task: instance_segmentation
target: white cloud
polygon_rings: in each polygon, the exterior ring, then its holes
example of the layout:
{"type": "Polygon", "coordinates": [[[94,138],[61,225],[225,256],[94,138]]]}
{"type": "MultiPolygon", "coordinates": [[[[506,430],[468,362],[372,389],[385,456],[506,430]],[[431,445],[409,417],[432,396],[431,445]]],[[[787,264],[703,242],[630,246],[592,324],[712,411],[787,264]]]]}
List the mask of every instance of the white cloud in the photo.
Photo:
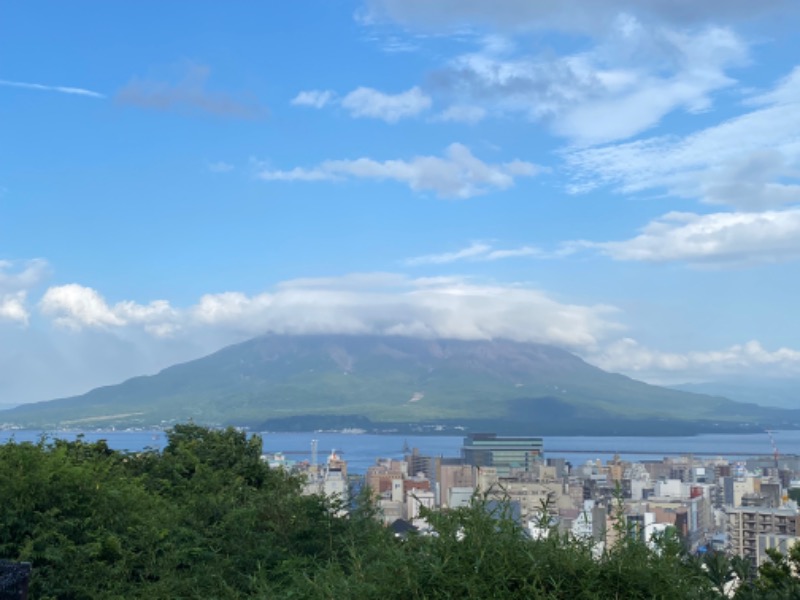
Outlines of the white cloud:
{"type": "Polygon", "coordinates": [[[530,246],[523,246],[518,248],[504,249],[496,249],[489,252],[485,255],[485,259],[490,261],[511,258],[531,256],[544,256],[545,254],[538,248],[530,246]]]}
{"type": "Polygon", "coordinates": [[[26,261],[18,261],[0,260],[0,292],[9,291],[27,290],[41,283],[50,274],[50,268],[48,262],[43,259],[33,259],[26,261]]]}
{"type": "Polygon", "coordinates": [[[580,192],[606,185],[613,186],[623,194],[662,189],[675,196],[696,199],[712,204],[724,204],[748,210],[767,208],[800,201],[800,123],[800,67],[796,69],[771,91],[751,100],[758,108],[722,123],[683,137],[659,136],[627,143],[567,152],[566,159],[576,174],[571,191],[580,192]]]}
{"type": "Polygon", "coordinates": [[[784,261],[800,258],[800,207],[788,210],[753,213],[716,213],[701,215],[690,213],[669,213],[649,223],[640,234],[629,240],[609,242],[577,242],[572,244],[572,248],[585,247],[595,248],[617,260],[658,262],[681,261],[703,265],[736,264],[734,265],[784,261]]]}
{"type": "Polygon", "coordinates": [[[394,276],[387,281],[386,274],[380,274],[372,288],[365,288],[363,280],[341,279],[325,279],[315,285],[313,281],[285,282],[274,292],[251,296],[238,293],[207,295],[189,311],[193,320],[206,326],[223,326],[254,334],[262,332],[287,333],[333,333],[384,334],[467,339],[505,338],[514,340],[550,343],[568,347],[592,347],[620,326],[607,318],[613,309],[606,306],[584,306],[560,303],[541,291],[522,286],[480,285],[452,278],[417,280],[394,276]]]}
{"type": "Polygon", "coordinates": [[[318,109],[322,108],[332,101],[336,94],[330,90],[309,90],[307,91],[301,91],[292,99],[291,104],[297,106],[306,106],[318,109]]]}
{"type": "Polygon", "coordinates": [[[226,292],[218,294],[209,294],[202,297],[196,306],[192,307],[192,317],[199,322],[205,324],[236,323],[240,321],[244,315],[256,315],[261,311],[269,307],[270,303],[270,296],[266,294],[259,296],[249,297],[241,292],[226,292]]]}
{"type": "MultiPolygon", "coordinates": [[[[390,0],[373,2],[373,15],[383,12],[394,17],[437,21],[436,14],[459,21],[495,22],[506,10],[513,27],[478,38],[476,32],[485,32],[485,28],[470,29],[470,42],[480,38],[480,50],[457,56],[429,75],[424,89],[447,107],[432,120],[475,123],[490,115],[521,116],[545,125],[554,133],[579,146],[589,146],[632,137],[657,125],[665,116],[676,111],[696,113],[711,109],[714,93],[738,83],[727,72],[749,62],[749,45],[724,22],[706,17],[723,15],[723,10],[708,11],[694,4],[675,11],[664,2],[567,0],[562,3],[515,2],[484,3],[439,1],[398,3],[390,0]],[[590,47],[560,55],[548,50],[533,55],[521,49],[532,47],[520,33],[528,28],[581,30],[582,18],[592,38],[590,47]]],[[[362,87],[365,104],[371,106],[386,96],[362,87]]],[[[725,4],[731,15],[747,12],[744,3],[725,4]]],[[[764,11],[768,1],[754,12],[764,11]]]]}
{"type": "Polygon", "coordinates": [[[113,309],[114,313],[120,317],[127,323],[139,323],[150,324],[156,322],[172,319],[177,313],[166,300],[155,300],[146,305],[139,304],[131,301],[123,301],[114,305],[113,309]]]}
{"type": "Polygon", "coordinates": [[[297,334],[316,333],[382,334],[469,339],[503,338],[555,344],[572,348],[593,348],[620,326],[608,317],[615,311],[607,306],[584,306],[559,302],[542,291],[522,285],[476,284],[454,277],[412,279],[399,274],[375,273],[333,278],[291,280],[282,283],[271,291],[250,296],[237,291],[205,295],[193,306],[180,310],[172,308],[166,301],[155,301],[145,305],[126,300],[110,306],[96,290],[76,284],[50,287],[39,303],[40,311],[58,325],[76,331],[97,329],[104,331],[140,329],[154,336],[196,336],[205,331],[216,332],[229,342],[268,332],[297,334]]]}
{"type": "Polygon", "coordinates": [[[432,264],[447,264],[455,262],[468,260],[477,261],[490,261],[510,258],[530,256],[544,256],[544,252],[537,248],[530,246],[508,249],[496,249],[489,244],[474,241],[470,246],[454,252],[424,255],[404,260],[405,265],[414,266],[432,264]]]}
{"type": "Polygon", "coordinates": [[[26,306],[26,291],[18,291],[13,293],[0,294],[0,321],[5,320],[15,322],[24,325],[28,325],[29,313],[26,306]]]}
{"type": "Polygon", "coordinates": [[[362,22],[371,23],[388,19],[407,25],[428,29],[452,31],[466,27],[487,27],[510,31],[551,29],[595,35],[604,33],[618,15],[623,12],[637,15],[643,18],[680,27],[691,26],[709,22],[748,20],[755,16],[772,13],[776,13],[786,17],[797,10],[797,4],[789,0],[766,0],[759,2],[748,0],[705,0],[701,2],[689,0],[561,0],[554,2],[523,0],[494,0],[490,2],[483,0],[367,0],[365,13],[360,16],[362,22]]]}
{"type": "MultiPolygon", "coordinates": [[[[330,162],[326,162],[316,168],[308,169],[298,167],[288,170],[275,170],[262,167],[257,173],[257,178],[268,181],[327,181],[341,179],[344,177],[332,168],[328,166],[330,162]]],[[[345,161],[336,161],[337,164],[345,161]]]]}
{"type": "Polygon", "coordinates": [[[40,308],[44,314],[55,317],[56,323],[62,326],[78,329],[84,326],[92,327],[115,326],[121,326],[125,324],[124,320],[116,315],[99,293],[92,289],[76,284],[69,284],[50,288],[45,293],[40,303],[40,308]]]}
{"type": "Polygon", "coordinates": [[[156,300],[144,306],[131,301],[122,301],[111,307],[96,290],[75,283],[51,287],[45,292],[39,304],[42,313],[53,318],[57,325],[75,330],[86,328],[116,328],[131,325],[141,325],[147,330],[156,335],[168,335],[178,327],[178,314],[165,300],[156,300]]]}
{"type": "Polygon", "coordinates": [[[558,57],[519,55],[511,43],[498,43],[495,37],[484,39],[481,50],[456,57],[448,65],[431,76],[431,90],[455,100],[454,108],[456,117],[461,106],[477,107],[489,112],[518,114],[547,124],[556,133],[580,145],[596,144],[632,136],[654,126],[666,115],[676,110],[698,112],[710,108],[712,93],[736,82],[725,73],[729,67],[743,64],[747,59],[747,45],[730,29],[711,27],[692,32],[683,32],[661,27],[648,26],[629,15],[621,15],[614,22],[613,31],[597,45],[586,51],[558,57]]]}
{"type": "Polygon", "coordinates": [[[389,123],[394,123],[404,118],[416,116],[430,108],[432,104],[431,98],[422,92],[420,88],[414,87],[404,92],[392,95],[367,87],[360,87],[349,93],[342,99],[341,104],[354,117],[361,117],[381,119],[389,123]]]}
{"type": "Polygon", "coordinates": [[[424,255],[405,260],[404,264],[412,266],[430,264],[446,264],[470,258],[474,258],[480,256],[484,256],[491,251],[491,246],[484,243],[475,242],[463,249],[453,252],[424,255]]]}
{"type": "MultiPolygon", "coordinates": [[[[352,290],[381,288],[379,289],[402,288],[408,286],[408,278],[404,274],[388,272],[369,272],[365,273],[352,273],[341,276],[323,277],[310,277],[293,279],[277,283],[276,289],[300,288],[304,287],[313,288],[327,287],[352,290]]],[[[447,283],[460,282],[461,278],[447,279],[447,283]]],[[[440,278],[434,284],[441,284],[446,282],[440,278]]],[[[421,285],[421,279],[415,279],[414,284],[421,285]]]]}
{"type": "MultiPolygon", "coordinates": [[[[679,34],[675,32],[661,32],[665,45],[672,46],[671,51],[681,53],[672,73],[667,75],[658,75],[647,66],[625,71],[599,71],[594,72],[604,89],[600,93],[584,102],[567,107],[563,114],[557,116],[553,126],[555,132],[584,145],[601,143],[633,136],[654,126],[666,115],[676,110],[699,113],[711,107],[711,94],[736,82],[725,74],[726,67],[743,63],[747,54],[745,45],[730,30],[710,29],[696,35],[679,34]]],[[[636,35],[652,35],[643,28],[636,35]]]]}
{"type": "Polygon", "coordinates": [[[205,295],[192,305],[176,309],[163,301],[141,303],[126,301],[110,305],[99,291],[77,284],[52,287],[38,303],[39,315],[29,328],[6,327],[0,346],[0,397],[9,402],[30,402],[81,393],[98,386],[113,384],[138,375],[153,373],[174,364],[195,359],[237,342],[266,333],[352,333],[483,339],[495,337],[552,343],[567,347],[592,348],[618,329],[611,307],[568,304],[526,285],[479,284],[457,277],[436,277],[413,279],[399,273],[356,273],[351,275],[285,281],[262,293],[250,295],[235,291],[205,295]],[[49,319],[57,327],[46,327],[49,319]]]}
{"type": "Polygon", "coordinates": [[[48,262],[40,258],[26,261],[18,261],[0,260],[0,321],[10,321],[22,325],[27,325],[30,317],[26,302],[27,296],[30,290],[43,282],[50,272],[48,262]]]}
{"type": "Polygon", "coordinates": [[[608,371],[625,373],[633,377],[652,381],[673,383],[727,376],[741,376],[749,373],[764,376],[800,375],[800,352],[786,347],[771,351],[767,350],[757,340],[735,345],[721,350],[705,351],[694,351],[682,353],[657,351],[643,346],[633,339],[624,338],[605,346],[601,351],[587,355],[587,360],[608,371]]]}
{"type": "Polygon", "coordinates": [[[283,281],[271,290],[251,296],[237,291],[204,295],[195,305],[176,310],[163,300],[144,305],[128,301],[109,306],[97,291],[77,285],[50,288],[40,304],[42,311],[75,332],[97,330],[113,333],[144,331],[158,345],[183,340],[212,339],[223,345],[261,334],[317,334],[322,333],[394,335],[428,338],[474,339],[503,339],[550,344],[571,349],[601,368],[656,382],[674,382],[751,372],[778,375],[800,374],[800,351],[787,348],[768,350],[755,341],[711,351],[663,352],[649,348],[628,337],[618,338],[623,328],[615,318],[617,310],[606,305],[581,305],[562,302],[542,291],[523,284],[478,283],[457,277],[415,279],[396,273],[360,273],[344,276],[283,281]]]}
{"type": "Polygon", "coordinates": [[[461,123],[474,124],[479,122],[485,118],[487,114],[487,110],[481,106],[459,105],[453,105],[444,110],[437,116],[437,120],[448,122],[457,122],[461,123]]]}
{"type": "MultiPolygon", "coordinates": [[[[68,389],[76,392],[195,358],[228,344],[266,333],[287,334],[335,333],[461,339],[503,339],[550,344],[570,349],[602,368],[655,382],[698,380],[716,375],[752,373],[783,375],[800,374],[800,352],[789,348],[765,349],[756,341],[716,351],[662,352],[643,346],[631,338],[619,338],[622,329],[616,309],[603,305],[582,305],[565,302],[529,285],[484,283],[457,277],[412,278],[396,273],[358,273],[345,276],[284,281],[264,293],[250,295],[235,291],[205,295],[193,305],[178,310],[162,300],[141,304],[126,300],[110,306],[98,291],[75,284],[50,288],[39,303],[40,311],[61,326],[48,334],[61,350],[26,342],[31,338],[15,339],[15,348],[26,348],[24,364],[0,344],[0,353],[12,363],[0,361],[4,374],[14,365],[28,373],[57,373],[62,386],[12,386],[0,376],[0,390],[13,389],[15,398],[43,399],[32,392],[54,396],[68,389]],[[111,371],[87,371],[87,357],[111,371]]],[[[23,330],[14,329],[9,332],[12,337],[23,330]]]]}
{"type": "Polygon", "coordinates": [[[0,80],[0,86],[12,87],[42,91],[50,91],[72,95],[76,95],[102,99],[105,95],[88,89],[63,86],[55,86],[33,83],[20,82],[4,80],[0,80]]]}
{"type": "Polygon", "coordinates": [[[297,168],[283,171],[263,168],[256,174],[258,178],[269,181],[316,181],[354,178],[358,179],[389,180],[404,183],[417,192],[431,191],[442,198],[468,198],[494,190],[504,190],[514,185],[515,178],[535,176],[542,169],[533,163],[517,160],[499,164],[486,163],[475,157],[465,145],[454,143],[447,148],[444,157],[428,156],[418,156],[408,160],[397,159],[380,162],[369,158],[361,158],[353,160],[328,160],[311,169],[297,168]]]}

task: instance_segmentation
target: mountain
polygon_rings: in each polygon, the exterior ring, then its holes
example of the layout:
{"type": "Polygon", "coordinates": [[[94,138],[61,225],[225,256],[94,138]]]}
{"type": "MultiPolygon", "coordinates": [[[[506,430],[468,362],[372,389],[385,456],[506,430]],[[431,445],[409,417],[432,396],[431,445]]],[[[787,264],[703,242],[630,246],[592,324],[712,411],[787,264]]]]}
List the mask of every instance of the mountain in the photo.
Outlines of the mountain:
{"type": "Polygon", "coordinates": [[[717,381],[697,383],[688,383],[670,386],[674,389],[696,393],[723,396],[739,402],[753,403],[765,406],[794,409],[800,408],[800,379],[771,379],[733,378],[723,381],[717,381]]]}
{"type": "Polygon", "coordinates": [[[551,434],[679,434],[700,431],[736,431],[756,427],[791,427],[800,425],[800,411],[769,409],[726,399],[653,386],[593,367],[571,353],[550,346],[503,341],[422,340],[403,337],[324,335],[292,336],[268,335],[226,348],[200,359],[170,367],[155,375],[136,377],[118,385],[98,388],[80,396],[27,405],[0,412],[0,422],[29,427],[151,426],[188,420],[208,424],[230,424],[271,429],[304,429],[358,427],[371,430],[437,430],[488,429],[503,432],[532,431],[551,434]]]}

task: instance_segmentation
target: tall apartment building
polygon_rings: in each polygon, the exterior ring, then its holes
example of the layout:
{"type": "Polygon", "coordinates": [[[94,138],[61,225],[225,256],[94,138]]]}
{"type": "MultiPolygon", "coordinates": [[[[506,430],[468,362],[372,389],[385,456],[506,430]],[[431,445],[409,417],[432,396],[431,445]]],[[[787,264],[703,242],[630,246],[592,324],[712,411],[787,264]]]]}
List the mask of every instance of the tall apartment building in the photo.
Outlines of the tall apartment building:
{"type": "Polygon", "coordinates": [[[777,539],[781,540],[797,537],[800,526],[800,514],[796,508],[739,507],[727,509],[727,526],[729,549],[731,553],[751,558],[759,565],[766,559],[764,552],[765,548],[771,547],[771,541],[777,539]]]}

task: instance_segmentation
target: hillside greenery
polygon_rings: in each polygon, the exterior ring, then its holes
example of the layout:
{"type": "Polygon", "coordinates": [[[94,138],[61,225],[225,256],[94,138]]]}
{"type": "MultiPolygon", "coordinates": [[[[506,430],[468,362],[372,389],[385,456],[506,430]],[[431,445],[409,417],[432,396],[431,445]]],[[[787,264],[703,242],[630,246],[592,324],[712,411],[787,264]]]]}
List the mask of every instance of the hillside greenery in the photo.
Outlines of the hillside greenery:
{"type": "Polygon", "coordinates": [[[137,377],[117,385],[98,388],[81,396],[27,405],[0,412],[0,421],[29,428],[158,426],[190,420],[210,425],[234,425],[271,430],[287,429],[300,416],[306,428],[327,428],[327,423],[348,414],[353,418],[343,427],[357,427],[366,420],[369,429],[394,428],[407,424],[441,424],[510,433],[516,427],[542,434],[686,434],[701,431],[738,431],[737,427],[800,428],[800,411],[772,409],[650,385],[596,368],[570,353],[550,346],[504,341],[423,340],[399,337],[328,335],[289,336],[268,335],[226,348],[206,357],[171,367],[151,376],[137,377]]]}
{"type": "Polygon", "coordinates": [[[345,517],[338,517],[340,506],[319,496],[302,496],[298,477],[268,467],[260,458],[261,440],[233,429],[214,430],[190,424],[173,427],[163,452],[123,453],[110,450],[104,442],[41,440],[37,444],[9,442],[0,447],[0,558],[32,562],[31,598],[65,600],[159,598],[435,599],[455,598],[630,599],[721,598],[720,590],[738,573],[742,580],[735,598],[800,598],[800,582],[791,574],[800,561],[800,552],[786,558],[778,555],[755,575],[746,563],[711,554],[702,560],[687,555],[675,535],[666,535],[652,548],[627,535],[598,557],[587,544],[553,534],[539,541],[528,538],[501,505],[493,511],[478,497],[471,507],[426,515],[437,535],[397,538],[375,518],[375,508],[365,493],[345,517]]]}

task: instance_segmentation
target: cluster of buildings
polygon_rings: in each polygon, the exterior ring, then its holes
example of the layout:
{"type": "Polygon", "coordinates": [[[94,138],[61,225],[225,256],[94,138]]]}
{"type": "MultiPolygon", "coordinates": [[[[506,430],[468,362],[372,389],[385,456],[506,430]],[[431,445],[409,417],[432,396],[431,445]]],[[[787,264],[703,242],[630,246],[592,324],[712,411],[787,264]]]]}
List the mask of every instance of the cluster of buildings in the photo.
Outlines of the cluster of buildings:
{"type": "Polygon", "coordinates": [[[317,458],[317,441],[312,439],[312,460],[298,463],[287,458],[284,453],[263,454],[261,458],[272,468],[279,468],[299,472],[304,476],[304,482],[303,493],[309,495],[316,494],[325,496],[333,500],[339,505],[338,512],[342,515],[346,514],[350,499],[353,482],[353,478],[348,476],[347,463],[334,449],[321,465],[317,458]]]}
{"type": "MultiPolygon", "coordinates": [[[[645,541],[673,527],[692,551],[712,549],[751,558],[760,565],[771,547],[786,553],[800,538],[800,510],[791,496],[800,494],[800,457],[792,456],[754,458],[742,461],[691,456],[669,457],[660,460],[629,462],[617,456],[603,463],[599,460],[573,465],[564,458],[545,458],[542,438],[473,433],[465,438],[459,458],[428,456],[410,448],[402,459],[378,459],[367,470],[362,483],[373,492],[385,523],[399,532],[428,529],[422,509],[443,510],[467,506],[477,494],[486,499],[489,505],[503,503],[533,537],[548,535],[553,529],[596,542],[598,549],[613,543],[619,535],[638,535],[645,541]]],[[[346,502],[349,488],[346,463],[333,452],[323,465],[306,465],[307,492],[341,497],[346,502]]]]}

